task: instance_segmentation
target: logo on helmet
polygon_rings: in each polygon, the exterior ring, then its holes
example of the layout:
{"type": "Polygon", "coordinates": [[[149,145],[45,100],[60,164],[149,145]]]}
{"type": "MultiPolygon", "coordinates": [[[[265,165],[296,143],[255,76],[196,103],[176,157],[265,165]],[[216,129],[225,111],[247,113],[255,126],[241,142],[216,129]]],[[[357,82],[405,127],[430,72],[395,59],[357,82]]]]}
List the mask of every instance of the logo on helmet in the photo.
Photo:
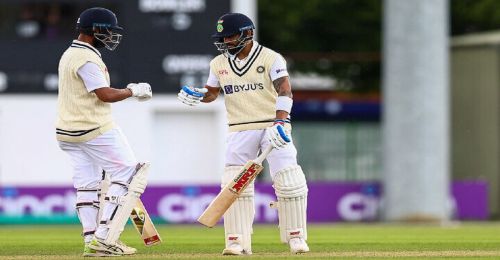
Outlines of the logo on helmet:
{"type": "Polygon", "coordinates": [[[223,29],[224,29],[222,24],[223,22],[223,20],[218,20],[217,25],[217,32],[219,32],[219,33],[223,31],[223,29]]]}
{"type": "Polygon", "coordinates": [[[93,23],[92,25],[95,27],[111,27],[112,25],[108,23],[93,23]]]}

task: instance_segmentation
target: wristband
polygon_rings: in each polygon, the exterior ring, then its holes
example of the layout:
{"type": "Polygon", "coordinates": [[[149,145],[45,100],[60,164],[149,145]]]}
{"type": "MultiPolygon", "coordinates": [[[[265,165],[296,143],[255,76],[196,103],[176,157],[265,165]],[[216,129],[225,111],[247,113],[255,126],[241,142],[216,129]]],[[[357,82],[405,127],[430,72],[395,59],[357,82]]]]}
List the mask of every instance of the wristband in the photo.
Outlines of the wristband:
{"type": "Polygon", "coordinates": [[[276,110],[280,110],[285,111],[290,114],[293,103],[293,100],[289,97],[285,96],[278,96],[276,100],[276,110]]]}
{"type": "Polygon", "coordinates": [[[286,125],[284,124],[288,122],[287,121],[280,119],[276,119],[275,121],[274,119],[274,124],[279,124],[283,126],[286,125]]]}

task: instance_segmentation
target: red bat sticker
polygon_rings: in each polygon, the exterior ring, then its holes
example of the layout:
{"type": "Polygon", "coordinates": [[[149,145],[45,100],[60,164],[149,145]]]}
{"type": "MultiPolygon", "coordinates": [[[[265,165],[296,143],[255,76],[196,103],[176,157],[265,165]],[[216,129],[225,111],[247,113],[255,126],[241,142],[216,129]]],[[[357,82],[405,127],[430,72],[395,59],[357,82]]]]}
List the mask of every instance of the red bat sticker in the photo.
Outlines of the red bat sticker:
{"type": "Polygon", "coordinates": [[[236,182],[231,188],[238,193],[239,193],[242,188],[247,186],[249,182],[255,174],[256,170],[255,167],[258,165],[254,164],[252,166],[248,168],[245,172],[239,175],[236,182]]]}

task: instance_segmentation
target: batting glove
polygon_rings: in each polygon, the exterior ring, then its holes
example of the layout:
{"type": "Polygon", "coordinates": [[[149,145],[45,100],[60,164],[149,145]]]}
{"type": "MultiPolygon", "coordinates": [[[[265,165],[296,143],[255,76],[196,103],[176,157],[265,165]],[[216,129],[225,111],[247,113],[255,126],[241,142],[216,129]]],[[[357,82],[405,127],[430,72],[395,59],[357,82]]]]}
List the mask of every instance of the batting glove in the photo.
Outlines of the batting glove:
{"type": "Polygon", "coordinates": [[[131,90],[132,94],[132,96],[137,98],[139,102],[140,101],[146,101],[152,98],[152,90],[150,84],[146,83],[131,83],[127,85],[127,88],[131,90]]]}
{"type": "Polygon", "coordinates": [[[203,98],[205,94],[205,93],[209,92],[207,88],[194,88],[186,86],[183,86],[178,94],[178,99],[183,103],[190,106],[195,106],[199,104],[203,98]]]}
{"type": "Polygon", "coordinates": [[[282,124],[277,123],[271,127],[267,127],[266,134],[268,139],[271,145],[276,149],[284,148],[291,140],[290,136],[287,134],[282,124]]]}

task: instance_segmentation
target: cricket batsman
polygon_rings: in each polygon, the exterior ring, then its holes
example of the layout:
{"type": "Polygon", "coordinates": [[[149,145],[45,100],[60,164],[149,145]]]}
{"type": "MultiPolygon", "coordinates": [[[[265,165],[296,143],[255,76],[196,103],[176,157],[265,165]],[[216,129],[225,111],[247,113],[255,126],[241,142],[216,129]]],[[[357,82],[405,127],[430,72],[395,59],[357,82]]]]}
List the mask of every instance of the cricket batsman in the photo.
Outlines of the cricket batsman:
{"type": "MultiPolygon", "coordinates": [[[[307,194],[308,190],[304,174],[296,159],[297,151],[292,142],[288,143],[278,132],[278,128],[283,127],[291,134],[290,113],[293,102],[290,82],[284,58],[278,53],[261,45],[253,39],[255,26],[247,16],[239,13],[227,13],[219,18],[216,25],[216,32],[212,36],[215,40],[214,44],[221,53],[211,61],[209,75],[205,88],[183,87],[177,97],[185,104],[195,106],[201,102],[208,103],[214,101],[222,89],[228,118],[229,130],[225,160],[225,169],[222,179],[221,188],[235,178],[242,166],[248,161],[257,157],[259,151],[271,145],[275,148],[267,157],[274,188],[278,201],[279,225],[281,241],[288,244],[292,253],[308,253],[306,221],[307,194]]],[[[224,215],[225,240],[226,244],[222,255],[252,254],[251,245],[252,226],[255,214],[254,195],[254,187],[253,182],[242,192],[240,196],[224,215]]]]}
{"type": "Polygon", "coordinates": [[[58,70],[59,81],[58,102],[58,113],[56,123],[56,135],[60,148],[69,155],[73,169],[73,179],[76,190],[76,209],[83,228],[84,246],[83,256],[117,256],[134,254],[137,250],[120,242],[119,237],[130,214],[139,197],[144,191],[147,184],[146,175],[150,163],[139,163],[119,127],[113,122],[110,103],[121,101],[130,97],[134,97],[141,101],[149,100],[153,95],[149,83],[130,83],[123,89],[110,87],[110,79],[107,68],[101,57],[100,49],[104,47],[109,50],[114,50],[120,42],[122,35],[118,33],[123,30],[118,24],[115,14],[108,9],[96,7],[83,11],[77,20],[78,37],[63,54],[60,60],[58,70]],[[99,201],[101,176],[102,170],[106,171],[111,183],[102,206],[99,201]]]}

